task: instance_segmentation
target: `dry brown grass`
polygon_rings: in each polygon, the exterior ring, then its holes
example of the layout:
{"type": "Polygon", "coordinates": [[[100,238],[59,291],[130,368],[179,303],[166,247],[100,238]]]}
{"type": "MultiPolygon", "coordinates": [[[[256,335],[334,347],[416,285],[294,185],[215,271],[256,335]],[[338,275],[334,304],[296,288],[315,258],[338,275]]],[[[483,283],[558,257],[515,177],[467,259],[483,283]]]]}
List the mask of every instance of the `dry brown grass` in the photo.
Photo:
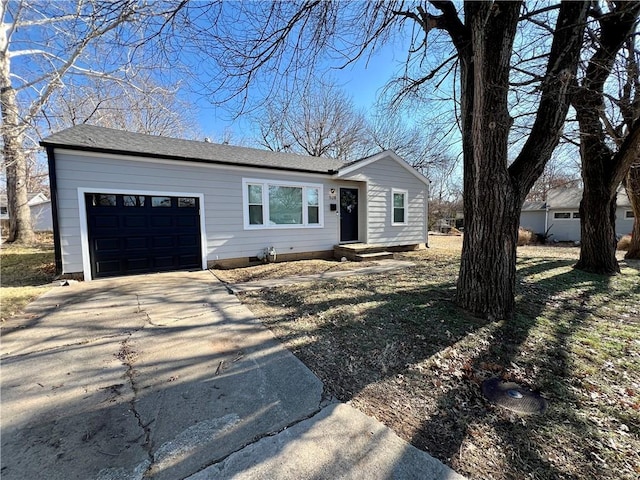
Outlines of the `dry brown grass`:
{"type": "Polygon", "coordinates": [[[577,247],[527,246],[518,248],[518,276],[517,317],[511,322],[487,322],[468,316],[453,303],[461,242],[461,237],[432,236],[428,250],[398,254],[399,258],[411,259],[417,266],[393,272],[296,285],[240,295],[243,301],[325,384],[327,391],[386,424],[407,441],[428,452],[471,479],[637,479],[640,471],[640,326],[637,321],[640,292],[636,267],[623,265],[621,276],[602,277],[571,269],[580,252],[577,247]],[[550,409],[542,416],[522,417],[492,405],[483,398],[478,385],[484,378],[498,376],[540,390],[550,401],[550,409]]]}
{"type": "Polygon", "coordinates": [[[21,312],[24,306],[37,297],[48,290],[51,286],[55,271],[52,234],[38,234],[38,244],[31,246],[26,246],[7,244],[2,245],[0,253],[0,298],[2,305],[2,310],[0,316],[2,322],[21,312]]]}
{"type": "Polygon", "coordinates": [[[214,269],[210,271],[220,280],[224,282],[233,284],[261,280],[313,274],[319,274],[331,271],[339,271],[355,269],[365,266],[377,265],[375,262],[368,262],[365,264],[358,262],[341,262],[333,260],[326,260],[316,259],[314,260],[305,260],[275,263],[269,263],[232,269],[214,269]]]}

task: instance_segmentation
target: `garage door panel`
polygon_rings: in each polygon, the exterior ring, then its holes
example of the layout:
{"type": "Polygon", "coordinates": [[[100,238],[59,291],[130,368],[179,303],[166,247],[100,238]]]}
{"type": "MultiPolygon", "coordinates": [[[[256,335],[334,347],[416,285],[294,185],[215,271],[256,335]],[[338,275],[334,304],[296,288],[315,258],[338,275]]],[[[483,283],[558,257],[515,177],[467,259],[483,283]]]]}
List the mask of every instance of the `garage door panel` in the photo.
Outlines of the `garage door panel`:
{"type": "Polygon", "coordinates": [[[158,215],[156,216],[152,216],[149,218],[150,222],[150,226],[153,228],[164,227],[171,227],[173,223],[173,217],[166,215],[158,215]]]}
{"type": "Polygon", "coordinates": [[[127,262],[127,269],[133,272],[141,271],[146,271],[151,267],[149,259],[150,258],[144,257],[142,258],[128,258],[126,264],[127,262]]]}
{"type": "Polygon", "coordinates": [[[124,239],[125,240],[125,244],[124,248],[127,250],[135,250],[142,249],[146,250],[148,247],[148,239],[145,237],[129,237],[124,239]]]}
{"type": "Polygon", "coordinates": [[[177,226],[182,227],[198,227],[199,225],[199,219],[195,217],[191,216],[180,216],[176,218],[177,222],[177,226]]]}
{"type": "Polygon", "coordinates": [[[106,274],[115,274],[119,273],[121,269],[120,260],[112,260],[110,261],[101,261],[97,262],[96,267],[97,273],[105,275],[106,274]]]}
{"type": "Polygon", "coordinates": [[[153,237],[152,240],[152,247],[155,248],[171,248],[175,246],[175,237],[169,236],[163,236],[161,237],[153,237]]]}
{"type": "Polygon", "coordinates": [[[194,246],[198,243],[199,239],[196,235],[182,235],[178,236],[178,246],[181,247],[190,246],[188,247],[194,246]]]}
{"type": "Polygon", "coordinates": [[[198,197],[134,196],[121,194],[109,195],[93,193],[86,195],[86,209],[92,273],[94,277],[99,277],[172,270],[201,268],[201,247],[199,201],[198,197]],[[94,199],[109,198],[109,205],[102,204],[94,199]]]}
{"type": "Polygon", "coordinates": [[[96,251],[107,253],[108,252],[120,252],[120,238],[103,238],[95,240],[95,247],[96,251]]]}
{"type": "Polygon", "coordinates": [[[156,256],[154,259],[154,265],[160,269],[165,269],[170,268],[174,266],[174,258],[171,254],[166,256],[156,256]]]}
{"type": "Polygon", "coordinates": [[[138,215],[128,215],[123,218],[123,227],[128,228],[147,228],[147,217],[138,215]]]}
{"type": "Polygon", "coordinates": [[[118,217],[114,215],[101,215],[94,217],[94,224],[96,228],[109,228],[114,229],[119,227],[118,222],[118,217]]]}

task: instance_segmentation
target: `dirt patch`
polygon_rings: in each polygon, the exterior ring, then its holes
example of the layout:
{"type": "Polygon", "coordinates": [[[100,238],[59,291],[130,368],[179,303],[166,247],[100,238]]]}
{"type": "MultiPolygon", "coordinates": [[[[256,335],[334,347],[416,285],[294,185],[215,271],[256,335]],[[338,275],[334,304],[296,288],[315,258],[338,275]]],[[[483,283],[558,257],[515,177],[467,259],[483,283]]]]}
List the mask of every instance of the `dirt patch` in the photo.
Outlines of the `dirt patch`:
{"type": "Polygon", "coordinates": [[[331,271],[341,271],[357,269],[367,266],[373,266],[379,264],[376,262],[343,262],[328,260],[303,260],[298,261],[275,263],[270,263],[252,266],[233,269],[214,269],[210,271],[220,280],[226,283],[234,284],[262,280],[281,278],[304,275],[319,274],[331,271]]]}
{"type": "Polygon", "coordinates": [[[239,297],[294,353],[320,377],[332,394],[385,423],[402,437],[472,479],[555,478],[636,479],[640,473],[640,329],[640,287],[637,270],[623,265],[621,276],[600,277],[571,269],[578,256],[577,247],[519,247],[517,314],[512,322],[487,322],[469,316],[453,304],[461,237],[431,237],[429,250],[397,254],[416,263],[414,267],[373,275],[363,275],[244,294],[239,297]],[[550,403],[545,415],[521,416],[487,402],[481,394],[480,382],[491,377],[513,381],[542,394],[550,403]]]}

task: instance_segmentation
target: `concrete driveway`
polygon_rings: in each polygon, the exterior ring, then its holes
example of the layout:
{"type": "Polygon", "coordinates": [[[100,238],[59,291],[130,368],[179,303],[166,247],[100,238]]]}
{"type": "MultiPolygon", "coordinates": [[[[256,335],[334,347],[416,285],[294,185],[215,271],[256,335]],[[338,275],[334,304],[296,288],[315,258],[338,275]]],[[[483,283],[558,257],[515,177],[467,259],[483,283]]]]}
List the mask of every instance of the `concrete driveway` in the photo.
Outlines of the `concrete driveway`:
{"type": "Polygon", "coordinates": [[[135,276],[58,286],[30,305],[26,315],[2,328],[1,429],[1,479],[184,479],[244,478],[248,479],[395,478],[446,479],[462,478],[439,462],[401,440],[386,427],[349,406],[325,398],[321,381],[290,353],[207,271],[135,276]]]}

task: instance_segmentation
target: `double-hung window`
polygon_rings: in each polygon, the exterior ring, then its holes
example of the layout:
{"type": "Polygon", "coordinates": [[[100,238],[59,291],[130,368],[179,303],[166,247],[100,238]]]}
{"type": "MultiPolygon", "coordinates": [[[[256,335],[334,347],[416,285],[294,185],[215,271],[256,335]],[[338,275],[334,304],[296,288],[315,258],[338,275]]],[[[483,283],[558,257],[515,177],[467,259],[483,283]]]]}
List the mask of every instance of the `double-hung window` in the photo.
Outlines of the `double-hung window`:
{"type": "Polygon", "coordinates": [[[244,229],[323,227],[322,203],[322,185],[266,180],[243,179],[244,216],[244,229]]]}
{"type": "Polygon", "coordinates": [[[407,206],[408,198],[408,193],[406,190],[392,189],[392,213],[391,211],[392,219],[391,225],[393,226],[407,225],[407,220],[408,210],[407,206]]]}

